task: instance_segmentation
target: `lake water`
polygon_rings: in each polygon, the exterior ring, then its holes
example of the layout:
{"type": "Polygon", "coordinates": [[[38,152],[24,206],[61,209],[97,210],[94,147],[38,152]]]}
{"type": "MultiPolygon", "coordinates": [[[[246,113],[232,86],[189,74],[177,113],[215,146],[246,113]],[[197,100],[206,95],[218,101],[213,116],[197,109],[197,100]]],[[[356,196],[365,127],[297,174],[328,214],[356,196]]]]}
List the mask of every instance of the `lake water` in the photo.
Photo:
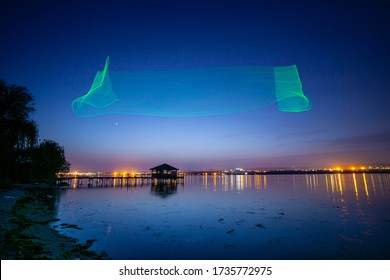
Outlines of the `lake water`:
{"type": "Polygon", "coordinates": [[[111,259],[390,259],[390,174],[328,174],[324,175],[244,175],[218,176],[186,176],[184,183],[172,188],[166,187],[156,188],[146,183],[142,185],[123,187],[118,185],[102,188],[70,187],[62,192],[58,203],[58,217],[62,223],[76,224],[82,229],[64,228],[62,232],[83,242],[89,239],[97,239],[91,249],[107,252],[111,259]]]}

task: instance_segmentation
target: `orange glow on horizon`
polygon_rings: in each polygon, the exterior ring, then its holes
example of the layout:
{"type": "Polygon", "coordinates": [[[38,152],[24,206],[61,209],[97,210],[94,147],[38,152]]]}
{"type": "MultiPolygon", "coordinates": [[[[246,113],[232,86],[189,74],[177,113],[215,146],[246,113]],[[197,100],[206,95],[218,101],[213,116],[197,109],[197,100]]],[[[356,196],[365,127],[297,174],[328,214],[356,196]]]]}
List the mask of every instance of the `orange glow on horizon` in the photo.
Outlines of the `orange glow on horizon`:
{"type": "Polygon", "coordinates": [[[352,165],[347,166],[349,167],[344,167],[340,165],[336,165],[336,166],[328,168],[325,168],[325,170],[333,171],[337,171],[342,172],[345,170],[356,171],[362,171],[370,169],[366,166],[352,165]]]}

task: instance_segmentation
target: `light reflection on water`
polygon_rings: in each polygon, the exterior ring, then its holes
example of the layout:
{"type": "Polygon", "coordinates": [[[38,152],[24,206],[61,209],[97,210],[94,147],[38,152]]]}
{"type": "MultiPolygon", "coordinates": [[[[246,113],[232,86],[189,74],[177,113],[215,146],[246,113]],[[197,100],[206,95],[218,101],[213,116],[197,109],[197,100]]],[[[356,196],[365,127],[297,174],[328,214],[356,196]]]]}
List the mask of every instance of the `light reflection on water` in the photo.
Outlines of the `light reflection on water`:
{"type": "Polygon", "coordinates": [[[83,230],[63,229],[64,233],[83,241],[96,238],[93,249],[106,251],[112,259],[390,259],[390,246],[386,239],[390,232],[390,174],[360,174],[345,174],[271,175],[187,176],[184,183],[176,186],[154,186],[146,181],[142,183],[134,181],[126,185],[117,180],[109,188],[69,188],[62,193],[58,210],[58,216],[62,223],[77,224],[83,230]]]}

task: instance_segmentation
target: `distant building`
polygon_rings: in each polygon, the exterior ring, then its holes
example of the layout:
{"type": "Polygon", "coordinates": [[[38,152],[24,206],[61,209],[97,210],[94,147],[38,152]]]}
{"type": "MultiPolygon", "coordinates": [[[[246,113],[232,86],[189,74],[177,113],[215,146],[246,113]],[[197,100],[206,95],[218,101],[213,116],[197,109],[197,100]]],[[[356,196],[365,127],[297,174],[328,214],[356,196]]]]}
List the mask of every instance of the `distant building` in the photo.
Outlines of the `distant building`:
{"type": "Polygon", "coordinates": [[[178,175],[178,171],[179,169],[165,163],[158,166],[151,168],[150,167],[152,179],[175,179],[179,178],[178,175]]]}

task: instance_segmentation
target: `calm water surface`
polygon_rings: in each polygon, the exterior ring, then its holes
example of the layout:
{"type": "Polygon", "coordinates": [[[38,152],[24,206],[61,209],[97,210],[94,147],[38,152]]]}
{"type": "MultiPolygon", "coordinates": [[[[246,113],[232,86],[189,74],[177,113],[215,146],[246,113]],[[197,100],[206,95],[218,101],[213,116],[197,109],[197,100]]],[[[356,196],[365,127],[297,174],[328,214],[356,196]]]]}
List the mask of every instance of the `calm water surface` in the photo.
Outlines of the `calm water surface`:
{"type": "Polygon", "coordinates": [[[92,249],[107,252],[111,259],[390,259],[390,174],[328,174],[326,175],[270,175],[192,176],[186,177],[184,183],[174,188],[157,189],[149,184],[133,186],[120,186],[117,181],[115,186],[100,188],[79,187],[66,189],[61,194],[58,207],[58,216],[62,223],[77,224],[82,230],[67,228],[60,231],[83,242],[89,239],[97,239],[92,249]]]}

